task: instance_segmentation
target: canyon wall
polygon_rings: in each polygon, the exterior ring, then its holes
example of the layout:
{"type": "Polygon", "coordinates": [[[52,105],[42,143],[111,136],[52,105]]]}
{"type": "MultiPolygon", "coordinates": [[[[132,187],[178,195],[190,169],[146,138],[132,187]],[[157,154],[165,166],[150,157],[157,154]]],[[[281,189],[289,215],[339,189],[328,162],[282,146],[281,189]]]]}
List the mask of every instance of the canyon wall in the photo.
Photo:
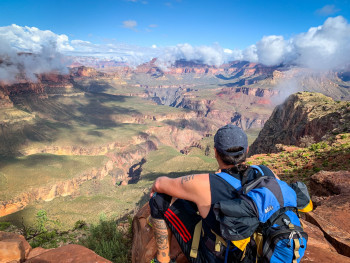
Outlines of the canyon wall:
{"type": "Polygon", "coordinates": [[[290,96],[284,103],[276,107],[271,116],[265,124],[258,137],[251,146],[249,153],[251,155],[262,153],[277,152],[276,144],[293,145],[299,145],[303,137],[309,136],[314,142],[318,142],[329,136],[343,132],[350,132],[350,102],[335,101],[331,98],[319,93],[300,92],[290,96]]]}
{"type": "Polygon", "coordinates": [[[13,213],[22,209],[31,203],[40,200],[49,201],[57,197],[70,195],[78,189],[81,184],[89,180],[97,179],[98,180],[102,179],[109,174],[109,173],[113,168],[113,161],[108,161],[99,169],[94,169],[90,171],[84,173],[72,179],[56,183],[52,185],[46,186],[30,189],[25,189],[25,192],[14,198],[10,200],[0,201],[0,217],[13,213]]]}

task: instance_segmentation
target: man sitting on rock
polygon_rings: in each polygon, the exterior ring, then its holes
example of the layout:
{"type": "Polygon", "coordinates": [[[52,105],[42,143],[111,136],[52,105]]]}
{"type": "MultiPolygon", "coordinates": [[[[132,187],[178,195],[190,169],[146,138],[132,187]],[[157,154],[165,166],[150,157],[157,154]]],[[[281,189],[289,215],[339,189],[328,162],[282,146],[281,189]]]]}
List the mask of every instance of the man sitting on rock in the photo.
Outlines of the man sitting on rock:
{"type": "MultiPolygon", "coordinates": [[[[229,124],[219,129],[214,138],[214,145],[215,157],[218,163],[220,172],[215,174],[201,174],[189,175],[177,178],[161,177],[157,178],[152,187],[150,200],[151,216],[150,222],[153,227],[158,251],[156,257],[150,262],[172,262],[169,255],[170,241],[169,237],[170,231],[174,234],[183,252],[191,262],[224,262],[225,258],[233,262],[237,259],[241,262],[255,262],[256,254],[256,249],[250,249],[253,243],[246,239],[233,244],[239,248],[232,251],[224,248],[225,240],[219,237],[220,229],[220,223],[217,219],[217,215],[214,211],[214,205],[219,202],[237,198],[239,189],[254,170],[245,164],[248,147],[247,135],[239,127],[229,124]],[[244,257],[244,261],[239,260],[244,257]]],[[[259,224],[255,211],[247,203],[242,201],[236,206],[234,227],[233,231],[242,236],[247,236],[247,232],[253,234],[259,224]]],[[[274,176],[271,170],[261,165],[262,172],[274,176]]]]}

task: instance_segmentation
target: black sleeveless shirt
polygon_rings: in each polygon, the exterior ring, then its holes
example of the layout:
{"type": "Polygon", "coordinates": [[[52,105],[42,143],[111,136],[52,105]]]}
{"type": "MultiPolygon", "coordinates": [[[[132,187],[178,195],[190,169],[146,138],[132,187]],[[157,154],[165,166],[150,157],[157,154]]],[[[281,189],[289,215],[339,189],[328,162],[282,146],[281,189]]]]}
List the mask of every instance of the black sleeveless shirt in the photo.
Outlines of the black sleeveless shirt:
{"type": "MultiPolygon", "coordinates": [[[[203,227],[205,234],[211,238],[211,239],[215,239],[215,236],[211,232],[210,228],[218,234],[220,234],[220,223],[216,220],[215,215],[213,211],[213,207],[215,203],[226,200],[230,200],[235,198],[237,194],[237,190],[236,190],[227,182],[216,174],[209,174],[209,178],[211,194],[211,207],[207,217],[203,219],[203,227]]],[[[232,173],[230,170],[223,169],[222,172],[228,173],[236,179],[241,180],[241,175],[232,173]]]]}

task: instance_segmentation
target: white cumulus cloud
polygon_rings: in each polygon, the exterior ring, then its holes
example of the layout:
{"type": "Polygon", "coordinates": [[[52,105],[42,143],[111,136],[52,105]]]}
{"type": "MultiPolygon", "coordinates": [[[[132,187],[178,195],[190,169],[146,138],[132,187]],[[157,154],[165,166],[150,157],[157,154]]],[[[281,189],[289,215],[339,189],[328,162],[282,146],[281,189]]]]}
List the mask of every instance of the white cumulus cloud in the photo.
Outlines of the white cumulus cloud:
{"type": "Polygon", "coordinates": [[[69,43],[67,35],[58,35],[48,30],[43,31],[33,27],[22,27],[15,25],[10,25],[12,26],[0,27],[0,81],[8,83],[11,83],[16,81],[18,75],[21,74],[32,81],[36,81],[36,74],[53,71],[58,71],[64,73],[68,72],[62,61],[63,57],[57,50],[70,51],[74,49],[69,43]]]}
{"type": "MultiPolygon", "coordinates": [[[[224,48],[217,44],[206,46],[196,46],[186,43],[163,47],[154,44],[148,47],[119,43],[96,44],[88,41],[80,40],[69,40],[68,36],[63,34],[59,35],[47,30],[43,30],[33,27],[15,25],[0,27],[0,81],[14,81],[19,73],[23,73],[28,79],[35,79],[35,75],[54,70],[64,71],[65,67],[62,63],[62,54],[72,56],[89,56],[126,62],[132,66],[136,66],[149,61],[153,58],[158,58],[159,65],[164,67],[169,66],[177,60],[184,59],[217,66],[229,61],[242,60],[264,64],[270,66],[284,64],[290,64],[315,69],[329,69],[340,68],[350,64],[350,25],[343,16],[337,16],[326,20],[323,25],[311,28],[306,32],[298,34],[289,39],[276,35],[265,36],[255,44],[249,46],[245,49],[224,48]],[[23,54],[24,51],[33,55],[23,54]]],[[[128,20],[123,22],[125,27],[136,30],[137,22],[133,20],[128,20]]]]}
{"type": "Polygon", "coordinates": [[[211,65],[216,65],[218,66],[222,64],[227,61],[232,60],[234,56],[232,51],[231,53],[224,49],[220,45],[216,44],[212,46],[193,46],[187,43],[183,44],[179,44],[175,46],[171,47],[167,47],[163,49],[159,57],[159,62],[165,65],[173,64],[176,60],[185,59],[183,60],[195,61],[206,64],[211,65]]]}
{"type": "Polygon", "coordinates": [[[242,59],[250,61],[257,62],[268,65],[277,65],[283,63],[289,63],[314,69],[330,69],[340,67],[350,63],[350,56],[348,56],[350,49],[350,26],[344,17],[340,16],[333,18],[328,18],[323,25],[310,28],[307,32],[299,34],[289,40],[285,40],[282,36],[265,36],[260,41],[244,50],[242,59]]]}

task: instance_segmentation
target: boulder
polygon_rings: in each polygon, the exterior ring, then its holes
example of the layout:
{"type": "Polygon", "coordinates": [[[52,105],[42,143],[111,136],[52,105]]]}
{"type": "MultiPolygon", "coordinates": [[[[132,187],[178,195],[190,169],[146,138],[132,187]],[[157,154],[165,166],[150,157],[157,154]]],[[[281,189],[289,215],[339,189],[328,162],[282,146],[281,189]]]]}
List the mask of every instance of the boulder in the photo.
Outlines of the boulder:
{"type": "Polygon", "coordinates": [[[25,261],[27,263],[63,263],[61,262],[68,263],[112,263],[112,262],[99,256],[88,248],[78,245],[71,244],[46,251],[25,261]]]}
{"type": "Polygon", "coordinates": [[[17,239],[8,239],[0,242],[0,261],[1,263],[12,262],[23,262],[25,258],[23,243],[23,242],[17,239]]]}
{"type": "Polygon", "coordinates": [[[26,258],[27,260],[35,257],[48,251],[50,249],[46,249],[41,247],[37,247],[33,249],[32,249],[29,254],[27,258],[26,258]]]}
{"type": "Polygon", "coordinates": [[[26,257],[29,253],[31,249],[31,247],[29,244],[22,235],[19,235],[14,233],[4,232],[0,231],[0,262],[23,262],[26,257]]]}
{"type": "MultiPolygon", "coordinates": [[[[133,220],[132,228],[133,232],[132,255],[132,262],[135,263],[145,262],[149,262],[155,257],[157,250],[152,227],[148,224],[147,219],[150,215],[150,208],[148,203],[142,207],[135,216],[133,220]]],[[[188,262],[185,256],[182,252],[174,236],[172,236],[171,243],[170,256],[172,259],[176,259],[176,263],[186,263],[188,262]]]]}
{"type": "Polygon", "coordinates": [[[311,263],[320,262],[324,263],[331,262],[335,262],[350,263],[350,258],[339,254],[336,250],[326,239],[323,232],[316,226],[310,223],[303,220],[302,222],[304,226],[304,230],[308,233],[308,243],[306,251],[301,263],[311,263]]]}
{"type": "Polygon", "coordinates": [[[323,171],[312,176],[310,183],[310,191],[316,195],[313,199],[317,199],[316,204],[317,205],[313,212],[306,214],[306,220],[320,228],[326,238],[339,253],[348,257],[350,257],[350,180],[350,171],[327,172],[323,171]]]}

